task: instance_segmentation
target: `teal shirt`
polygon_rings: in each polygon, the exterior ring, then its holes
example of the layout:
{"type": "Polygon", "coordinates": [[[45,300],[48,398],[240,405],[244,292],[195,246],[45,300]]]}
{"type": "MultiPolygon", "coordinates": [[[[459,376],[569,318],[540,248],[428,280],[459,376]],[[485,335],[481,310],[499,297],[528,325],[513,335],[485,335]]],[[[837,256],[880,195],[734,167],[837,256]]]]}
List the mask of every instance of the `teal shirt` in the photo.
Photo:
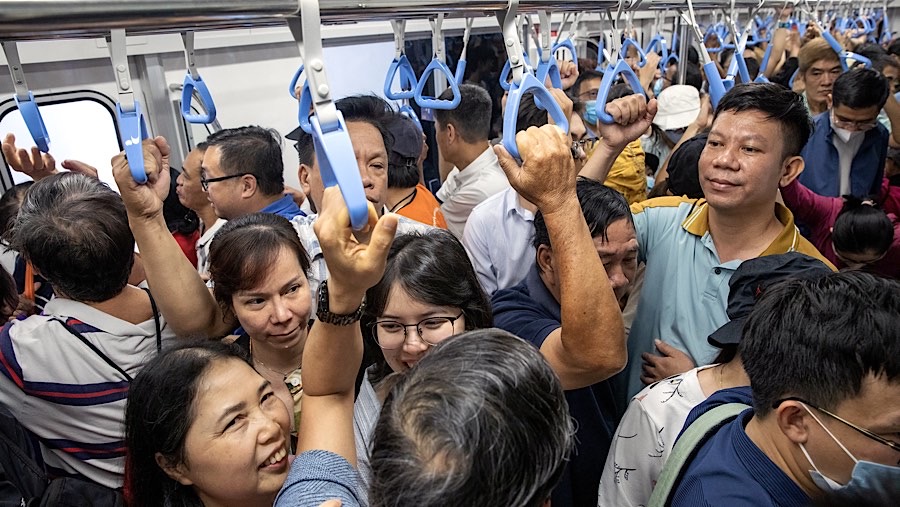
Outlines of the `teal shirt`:
{"type": "MultiPolygon", "coordinates": [[[[624,403],[644,387],[640,380],[642,352],[655,352],[654,339],[658,338],[688,354],[698,366],[712,363],[719,350],[708,344],[707,339],[710,334],[729,320],[726,311],[730,277],[743,260],[721,262],[709,230],[708,214],[709,208],[705,200],[690,200],[678,197],[663,197],[632,205],[634,223],[640,248],[640,260],[646,263],[645,276],[636,314],[628,339],[629,361],[616,386],[624,403]]],[[[774,212],[785,229],[761,255],[768,255],[796,251],[821,259],[831,266],[813,246],[801,236],[794,224],[792,213],[785,207],[776,203],[774,212]]]]}

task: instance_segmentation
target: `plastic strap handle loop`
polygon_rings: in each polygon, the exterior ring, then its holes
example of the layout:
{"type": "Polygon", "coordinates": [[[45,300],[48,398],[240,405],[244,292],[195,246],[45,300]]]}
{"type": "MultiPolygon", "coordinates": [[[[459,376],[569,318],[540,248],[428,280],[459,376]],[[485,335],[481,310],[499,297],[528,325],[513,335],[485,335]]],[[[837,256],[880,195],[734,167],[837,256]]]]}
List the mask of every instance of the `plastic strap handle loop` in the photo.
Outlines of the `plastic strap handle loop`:
{"type": "Polygon", "coordinates": [[[567,39],[557,43],[553,46],[552,51],[555,54],[559,50],[563,48],[568,49],[573,57],[573,61],[576,66],[576,71],[578,67],[578,59],[577,54],[574,43],[572,39],[567,39]]]}
{"type": "Polygon", "coordinates": [[[569,123],[562,109],[541,81],[528,72],[524,77],[519,85],[514,85],[509,93],[503,124],[503,145],[514,158],[521,160],[516,140],[519,105],[524,94],[529,91],[533,92],[536,105],[549,113],[555,124],[568,133],[569,123]]]}
{"type": "Polygon", "coordinates": [[[23,69],[20,61],[16,42],[2,42],[2,47],[6,56],[10,72],[15,88],[14,100],[35,144],[41,152],[48,153],[50,148],[50,138],[46,126],[32,92],[28,88],[23,69]]]}
{"type": "Polygon", "coordinates": [[[424,71],[416,86],[414,98],[419,107],[444,110],[455,109],[459,104],[461,99],[459,86],[453,74],[444,62],[436,58],[434,58],[424,71]],[[452,92],[452,99],[448,100],[441,100],[434,97],[429,97],[424,95],[424,88],[429,79],[430,75],[438,71],[444,74],[447,79],[449,87],[452,92]]]}
{"type": "Polygon", "coordinates": [[[116,113],[119,125],[121,138],[128,163],[133,179],[138,183],[143,184],[147,182],[147,176],[144,169],[143,163],[142,140],[149,138],[145,121],[138,101],[134,101],[134,111],[123,111],[121,103],[116,105],[116,113]]]}
{"type": "Polygon", "coordinates": [[[611,71],[607,71],[602,78],[596,101],[597,106],[596,113],[600,122],[609,125],[615,122],[614,118],[606,111],[606,104],[608,101],[609,94],[617,78],[620,74],[636,94],[645,95],[643,88],[638,78],[634,73],[630,66],[623,60],[619,60],[611,71]]]}
{"type": "MultiPolygon", "coordinates": [[[[507,60],[502,69],[500,75],[499,80],[502,90],[509,92],[512,86],[510,78],[510,74],[512,71],[512,66],[509,60],[507,60]]],[[[526,62],[528,61],[527,55],[523,55],[523,61],[526,62]]],[[[530,68],[525,62],[525,68],[527,72],[530,68]]]]}
{"type": "Polygon", "coordinates": [[[629,47],[633,47],[637,51],[639,58],[638,67],[643,68],[646,64],[646,55],[644,51],[634,39],[628,38],[624,40],[620,49],[620,59],[624,59],[627,57],[628,49],[629,47]]]}
{"type": "Polygon", "coordinates": [[[512,87],[507,83],[507,79],[512,75],[512,83],[517,86],[521,83],[526,73],[532,73],[528,63],[528,58],[524,51],[519,35],[519,31],[516,16],[518,5],[518,0],[508,0],[508,6],[506,11],[497,13],[498,20],[501,25],[504,43],[507,55],[507,61],[500,77],[500,84],[506,91],[510,91],[512,87]]]}
{"type": "Polygon", "coordinates": [[[340,189],[348,209],[352,227],[357,230],[364,228],[368,223],[368,204],[360,178],[352,144],[344,119],[340,111],[336,111],[337,121],[337,128],[327,132],[323,131],[317,117],[313,116],[310,120],[313,132],[312,136],[323,183],[326,188],[337,185],[340,189]]]}
{"type": "Polygon", "coordinates": [[[653,37],[644,50],[644,55],[650,54],[652,52],[658,52],[661,58],[659,66],[660,70],[664,72],[670,57],[667,46],[665,37],[660,33],[659,33],[653,37]]]}
{"type": "Polygon", "coordinates": [[[557,62],[554,57],[548,62],[540,62],[536,71],[536,77],[540,82],[545,83],[548,76],[549,76],[551,82],[551,86],[558,89],[562,89],[561,77],[557,62]]]}
{"type": "Polygon", "coordinates": [[[413,69],[406,55],[402,54],[391,62],[384,84],[384,93],[387,98],[393,100],[406,100],[414,98],[416,92],[417,80],[413,69]],[[400,91],[396,92],[392,91],[392,84],[399,73],[400,91]]]}
{"type": "Polygon", "coordinates": [[[423,129],[419,119],[415,112],[410,105],[404,104],[399,107],[399,113],[411,119],[421,132],[423,129]]]}
{"type": "Polygon", "coordinates": [[[187,71],[183,84],[181,102],[181,110],[183,118],[188,122],[194,124],[209,124],[216,120],[216,107],[206,83],[198,72],[194,58],[194,31],[182,32],[182,38],[184,43],[187,71]],[[194,90],[197,92],[200,104],[206,113],[192,114],[191,105],[194,90]]]}

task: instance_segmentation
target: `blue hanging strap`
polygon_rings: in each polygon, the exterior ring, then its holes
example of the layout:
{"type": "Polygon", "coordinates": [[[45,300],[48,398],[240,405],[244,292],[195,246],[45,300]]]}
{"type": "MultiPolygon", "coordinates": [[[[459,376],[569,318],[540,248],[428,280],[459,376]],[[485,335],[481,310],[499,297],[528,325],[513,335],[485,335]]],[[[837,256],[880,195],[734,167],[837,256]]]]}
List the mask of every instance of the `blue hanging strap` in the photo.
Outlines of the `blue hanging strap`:
{"type": "Polygon", "coordinates": [[[662,33],[657,33],[650,41],[644,50],[644,55],[652,53],[658,53],[660,57],[659,69],[664,73],[672,56],[674,56],[677,64],[677,56],[674,52],[670,54],[667,47],[666,40],[662,33]]]}
{"type": "Polygon", "coordinates": [[[596,102],[596,111],[599,121],[605,124],[612,124],[616,121],[606,110],[609,94],[616,81],[616,78],[621,75],[626,83],[631,87],[635,94],[645,95],[643,88],[638,78],[634,73],[630,66],[621,58],[612,69],[608,68],[601,81],[596,102]]]}
{"type": "Polygon", "coordinates": [[[571,23],[569,27],[569,31],[565,39],[561,39],[563,33],[562,29],[569,17],[568,13],[563,19],[563,21],[560,25],[556,41],[552,48],[552,53],[556,53],[561,49],[565,48],[571,53],[573,61],[578,71],[578,57],[574,42],[579,24],[584,13],[580,12],[573,15],[571,23]]]}
{"type": "Polygon", "coordinates": [[[405,32],[406,20],[392,20],[391,23],[394,33],[395,55],[390,65],[384,84],[384,92],[386,98],[393,100],[408,100],[414,97],[417,84],[415,73],[405,53],[405,32]],[[400,91],[396,92],[392,91],[392,85],[394,81],[399,75],[400,91]]]}
{"type": "Polygon", "coordinates": [[[440,13],[435,20],[431,20],[434,57],[422,74],[418,82],[414,98],[417,104],[423,108],[446,110],[454,109],[459,106],[460,98],[459,85],[456,80],[455,76],[450,70],[445,62],[444,43],[442,29],[444,14],[440,13]],[[431,75],[437,73],[436,79],[445,78],[452,92],[452,98],[448,100],[442,100],[424,95],[424,89],[431,75]]]}
{"type": "Polygon", "coordinates": [[[474,20],[473,18],[466,18],[465,23],[465,28],[462,40],[463,45],[459,59],[456,66],[455,77],[457,84],[463,84],[467,61],[467,49],[474,20]]]}
{"type": "Polygon", "coordinates": [[[209,124],[216,120],[216,107],[208,88],[197,70],[194,57],[194,31],[187,31],[181,33],[185,48],[187,71],[183,84],[181,103],[181,110],[183,118],[188,122],[194,124],[209,124]],[[206,113],[192,114],[191,109],[191,102],[195,89],[198,95],[199,101],[206,113]]]}
{"type": "Polygon", "coordinates": [[[534,95],[535,103],[542,109],[546,110],[557,126],[568,132],[569,124],[564,112],[543,83],[536,78],[525,64],[525,59],[519,57],[523,52],[517,29],[517,24],[515,18],[519,0],[509,0],[507,12],[497,14],[502,28],[508,59],[511,68],[512,80],[503,122],[503,146],[513,157],[520,159],[516,138],[519,106],[524,93],[531,91],[534,95]]]}
{"type": "MultiPolygon", "coordinates": [[[[715,108],[726,92],[725,86],[716,64],[711,58],[709,54],[709,50],[701,43],[698,52],[703,62],[702,66],[704,73],[707,77],[708,89],[712,107],[715,108]]],[[[692,27],[696,36],[698,41],[703,41],[703,33],[697,22],[693,7],[692,0],[687,0],[688,12],[679,11],[679,13],[685,23],[692,27]]]]}
{"type": "Polygon", "coordinates": [[[50,148],[50,139],[38,106],[31,91],[29,90],[21,63],[16,42],[1,42],[5,54],[15,90],[14,99],[24,121],[35,144],[41,152],[48,153],[50,148]]]}
{"type": "Polygon", "coordinates": [[[628,48],[634,48],[638,54],[639,59],[638,66],[642,68],[646,65],[646,56],[643,49],[639,45],[635,40],[630,38],[626,38],[623,42],[620,51],[620,59],[624,59],[627,58],[628,48]]]}
{"type": "Polygon", "coordinates": [[[562,89],[561,77],[550,39],[551,23],[550,15],[548,11],[539,11],[540,31],[541,40],[540,49],[540,60],[537,67],[536,74],[536,78],[541,82],[545,83],[549,76],[551,84],[554,88],[562,89]]]}
{"type": "MultiPolygon", "coordinates": [[[[309,118],[311,114],[312,106],[312,98],[308,82],[304,81],[302,88],[299,91],[298,123],[301,129],[308,134],[312,135],[312,129],[309,118]]],[[[289,85],[289,92],[292,98],[297,99],[297,84],[305,69],[304,65],[301,65],[294,75],[289,85]]]]}
{"type": "Polygon", "coordinates": [[[348,209],[352,227],[356,230],[361,230],[368,225],[368,204],[363,187],[354,151],[344,119],[332,100],[323,55],[321,32],[321,19],[317,0],[300,0],[300,17],[292,16],[287,18],[288,25],[296,41],[300,45],[307,75],[307,88],[311,91],[310,98],[316,113],[310,118],[310,126],[321,177],[325,187],[338,185],[348,209]]]}
{"type": "Polygon", "coordinates": [[[407,104],[402,104],[399,108],[398,112],[403,115],[411,119],[421,132],[423,129],[420,121],[412,107],[407,104]]]}
{"type": "Polygon", "coordinates": [[[116,112],[121,139],[131,173],[135,181],[142,184],[147,182],[142,149],[142,140],[147,139],[149,135],[139,102],[134,97],[134,92],[127,59],[126,42],[126,34],[124,29],[112,29],[108,40],[108,44],[118,92],[118,100],[116,106],[116,112]]]}

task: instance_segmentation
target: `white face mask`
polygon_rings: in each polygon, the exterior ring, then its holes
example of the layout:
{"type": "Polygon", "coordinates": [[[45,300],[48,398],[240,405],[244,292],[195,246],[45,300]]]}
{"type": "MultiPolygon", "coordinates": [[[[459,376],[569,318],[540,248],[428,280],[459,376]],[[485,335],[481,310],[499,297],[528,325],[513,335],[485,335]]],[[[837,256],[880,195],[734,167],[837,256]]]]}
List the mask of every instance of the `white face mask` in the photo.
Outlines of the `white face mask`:
{"type": "Polygon", "coordinates": [[[847,143],[860,137],[866,133],[862,131],[851,131],[837,127],[833,126],[832,128],[835,134],[845,143],[847,143]]]}

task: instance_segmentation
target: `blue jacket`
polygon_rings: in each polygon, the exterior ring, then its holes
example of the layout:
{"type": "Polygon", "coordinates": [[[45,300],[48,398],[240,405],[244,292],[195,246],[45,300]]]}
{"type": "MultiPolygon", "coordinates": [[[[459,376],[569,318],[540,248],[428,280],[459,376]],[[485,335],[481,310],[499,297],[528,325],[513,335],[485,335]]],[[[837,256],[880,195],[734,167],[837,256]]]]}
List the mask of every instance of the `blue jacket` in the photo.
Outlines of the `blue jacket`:
{"type": "MultiPolygon", "coordinates": [[[[818,115],[814,118],[814,129],[801,154],[805,161],[805,169],[799,177],[800,182],[817,194],[830,197],[841,197],[840,192],[839,159],[838,153],[832,142],[833,132],[830,121],[830,110],[818,115]]],[[[885,127],[880,124],[866,132],[864,139],[851,165],[851,192],[854,196],[863,197],[879,194],[881,186],[888,144],[889,133],[885,127]]]]}

